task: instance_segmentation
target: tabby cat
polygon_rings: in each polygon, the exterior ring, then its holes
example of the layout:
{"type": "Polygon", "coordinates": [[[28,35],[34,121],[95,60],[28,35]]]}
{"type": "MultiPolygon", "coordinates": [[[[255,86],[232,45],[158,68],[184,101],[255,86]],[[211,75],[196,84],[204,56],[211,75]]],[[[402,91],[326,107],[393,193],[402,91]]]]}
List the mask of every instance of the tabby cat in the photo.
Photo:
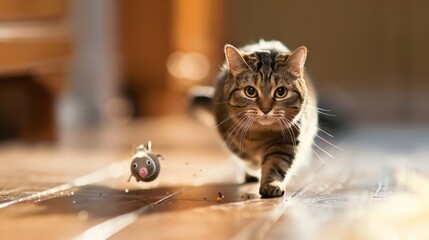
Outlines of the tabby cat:
{"type": "Polygon", "coordinates": [[[238,49],[231,45],[226,45],[224,49],[226,60],[216,82],[213,96],[211,100],[211,109],[216,121],[219,132],[229,149],[235,154],[248,163],[249,167],[261,169],[261,179],[259,193],[264,197],[270,198],[283,196],[285,191],[285,180],[293,174],[290,170],[301,164],[308,162],[310,156],[312,144],[317,131],[317,117],[315,93],[304,69],[304,65],[307,55],[306,47],[300,47],[292,52],[281,43],[277,41],[261,41],[258,43],[238,49]]]}

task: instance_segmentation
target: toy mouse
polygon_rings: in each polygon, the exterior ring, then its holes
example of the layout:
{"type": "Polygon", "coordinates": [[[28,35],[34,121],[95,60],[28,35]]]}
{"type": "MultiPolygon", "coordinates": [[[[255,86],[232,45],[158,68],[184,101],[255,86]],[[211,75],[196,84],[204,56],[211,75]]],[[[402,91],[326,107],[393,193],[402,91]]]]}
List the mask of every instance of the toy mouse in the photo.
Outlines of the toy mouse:
{"type": "Polygon", "coordinates": [[[146,147],[144,145],[140,145],[137,147],[130,166],[131,174],[128,180],[129,182],[133,176],[135,177],[137,182],[141,181],[148,182],[155,180],[158,176],[160,172],[160,160],[163,160],[163,157],[159,154],[155,154],[151,153],[151,142],[149,141],[146,147]]]}

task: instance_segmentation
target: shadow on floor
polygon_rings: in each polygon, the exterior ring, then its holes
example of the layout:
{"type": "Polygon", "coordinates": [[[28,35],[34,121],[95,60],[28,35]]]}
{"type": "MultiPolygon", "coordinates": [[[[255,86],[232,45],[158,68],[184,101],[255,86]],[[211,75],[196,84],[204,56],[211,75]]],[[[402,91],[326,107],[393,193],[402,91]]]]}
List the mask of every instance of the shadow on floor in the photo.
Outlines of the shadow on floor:
{"type": "MultiPolygon", "coordinates": [[[[177,195],[172,199],[161,204],[156,205],[147,212],[148,214],[156,212],[175,211],[198,207],[223,204],[226,203],[244,201],[251,199],[259,198],[260,195],[243,192],[242,187],[246,186],[249,187],[249,184],[223,184],[221,185],[209,185],[197,187],[186,187],[143,189],[135,189],[127,191],[120,189],[113,189],[108,187],[96,185],[89,185],[73,190],[64,193],[60,196],[33,203],[37,207],[27,211],[23,211],[15,215],[17,217],[23,217],[35,215],[56,214],[79,214],[79,212],[85,211],[88,218],[109,218],[130,212],[155,202],[173,193],[183,190],[185,191],[177,195]],[[224,196],[220,201],[216,201],[219,192],[224,196]]],[[[26,205],[31,203],[22,203],[26,205]]]]}

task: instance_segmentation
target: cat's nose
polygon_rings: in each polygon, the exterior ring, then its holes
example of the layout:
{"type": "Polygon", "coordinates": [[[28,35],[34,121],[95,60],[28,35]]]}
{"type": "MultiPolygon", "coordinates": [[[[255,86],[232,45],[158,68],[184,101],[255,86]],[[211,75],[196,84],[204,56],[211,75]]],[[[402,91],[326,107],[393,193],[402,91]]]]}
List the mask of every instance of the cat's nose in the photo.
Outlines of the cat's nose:
{"type": "Polygon", "coordinates": [[[268,114],[271,110],[271,108],[262,108],[260,109],[264,114],[268,114]]]}

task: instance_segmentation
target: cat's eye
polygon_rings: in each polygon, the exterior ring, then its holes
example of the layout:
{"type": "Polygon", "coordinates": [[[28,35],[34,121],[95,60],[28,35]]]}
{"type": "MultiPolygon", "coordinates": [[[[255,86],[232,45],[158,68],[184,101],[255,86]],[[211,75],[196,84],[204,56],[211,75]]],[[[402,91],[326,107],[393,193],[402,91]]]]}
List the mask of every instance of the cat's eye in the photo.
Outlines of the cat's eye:
{"type": "Polygon", "coordinates": [[[244,91],[245,91],[246,96],[250,97],[251,98],[255,98],[257,96],[257,92],[255,88],[250,86],[247,86],[244,91]]]}
{"type": "Polygon", "coordinates": [[[276,89],[275,93],[275,97],[278,98],[282,98],[286,97],[287,93],[287,91],[285,87],[280,87],[276,89]]]}

